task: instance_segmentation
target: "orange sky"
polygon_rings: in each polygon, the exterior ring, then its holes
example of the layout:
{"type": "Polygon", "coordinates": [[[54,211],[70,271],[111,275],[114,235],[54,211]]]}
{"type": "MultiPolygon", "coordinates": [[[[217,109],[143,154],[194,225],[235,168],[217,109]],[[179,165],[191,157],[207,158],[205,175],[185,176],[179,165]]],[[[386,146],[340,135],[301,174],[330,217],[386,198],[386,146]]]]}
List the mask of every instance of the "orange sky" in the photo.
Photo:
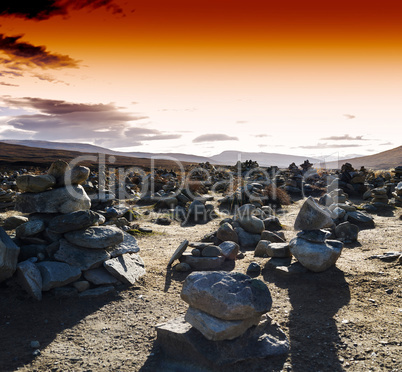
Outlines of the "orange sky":
{"type": "MultiPolygon", "coordinates": [[[[340,151],[350,153],[366,153],[384,150],[397,146],[395,133],[400,127],[399,101],[402,95],[402,3],[398,1],[300,1],[176,0],[106,1],[102,7],[97,0],[87,1],[89,5],[77,10],[72,8],[83,1],[48,1],[59,7],[58,14],[36,13],[36,19],[27,19],[25,8],[11,9],[0,4],[0,32],[4,36],[0,51],[3,64],[0,80],[2,94],[18,99],[30,97],[91,105],[114,103],[116,112],[128,112],[147,118],[125,123],[106,122],[96,133],[104,133],[115,125],[119,128],[120,142],[91,135],[63,138],[36,130],[34,124],[15,123],[25,119],[10,115],[8,109],[18,107],[31,115],[43,113],[29,101],[3,102],[3,115],[0,119],[0,137],[84,141],[112,147],[130,147],[130,142],[124,139],[127,127],[146,128],[149,136],[135,142],[136,151],[169,150],[207,154],[231,148],[253,151],[299,153],[340,151]],[[225,134],[233,139],[200,143],[191,141],[204,133],[225,134]],[[43,48],[36,58],[18,49],[21,43],[43,48]],[[333,142],[321,138],[340,137],[338,133],[357,139],[333,142]],[[10,46],[10,40],[5,37],[24,35],[10,46]],[[270,141],[257,140],[264,133],[270,141]],[[294,139],[289,138],[289,133],[295,133],[294,139]]],[[[52,113],[52,119],[64,126],[70,122],[52,113]]],[[[90,126],[83,115],[82,125],[90,126]]]]}

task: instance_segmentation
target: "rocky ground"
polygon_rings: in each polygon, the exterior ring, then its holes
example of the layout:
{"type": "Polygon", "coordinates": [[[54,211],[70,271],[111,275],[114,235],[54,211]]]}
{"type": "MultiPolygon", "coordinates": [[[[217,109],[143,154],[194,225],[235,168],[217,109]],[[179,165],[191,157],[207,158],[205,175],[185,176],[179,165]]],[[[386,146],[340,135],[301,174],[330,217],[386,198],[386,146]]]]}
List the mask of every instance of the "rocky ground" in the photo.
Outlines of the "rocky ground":
{"type": "MultiPolygon", "coordinates": [[[[188,306],[180,297],[181,286],[187,274],[165,268],[170,257],[184,238],[194,242],[218,227],[219,219],[203,225],[182,227],[176,222],[169,226],[153,225],[150,214],[140,225],[152,227],[154,234],[139,237],[140,253],[146,265],[147,275],[131,288],[121,287],[116,296],[93,299],[57,299],[45,293],[42,302],[33,302],[13,280],[0,284],[0,371],[197,371],[195,367],[176,367],[162,363],[162,354],[156,343],[155,325],[185,313],[188,306]]],[[[227,369],[231,371],[309,371],[402,371],[402,340],[401,335],[402,313],[402,285],[400,264],[367,258],[391,251],[401,251],[402,222],[399,218],[400,208],[384,216],[375,216],[376,229],[360,231],[358,242],[345,247],[335,267],[321,273],[310,273],[293,276],[278,273],[267,264],[268,258],[255,258],[252,251],[246,252],[244,259],[237,260],[234,268],[228,263],[225,269],[245,273],[250,262],[257,261],[263,268],[260,278],[266,282],[272,294],[273,306],[269,314],[283,329],[290,341],[290,354],[286,357],[260,361],[253,364],[245,363],[227,369]]],[[[286,227],[285,235],[288,241],[297,234],[292,228],[302,201],[285,208],[279,219],[286,227]]]]}

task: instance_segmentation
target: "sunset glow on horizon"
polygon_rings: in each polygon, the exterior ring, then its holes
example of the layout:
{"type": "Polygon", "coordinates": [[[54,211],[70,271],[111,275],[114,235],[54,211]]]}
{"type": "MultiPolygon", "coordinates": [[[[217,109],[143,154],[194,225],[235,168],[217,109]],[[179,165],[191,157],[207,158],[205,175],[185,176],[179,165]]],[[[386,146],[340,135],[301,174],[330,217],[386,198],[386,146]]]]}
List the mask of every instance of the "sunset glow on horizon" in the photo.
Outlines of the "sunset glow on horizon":
{"type": "Polygon", "coordinates": [[[400,105],[402,94],[402,4],[398,1],[377,2],[371,1],[293,1],[276,2],[224,0],[207,1],[161,0],[121,1],[66,1],[48,0],[27,9],[10,0],[0,6],[0,139],[27,139],[90,143],[110,148],[134,151],[194,153],[208,156],[225,150],[262,151],[319,157],[337,153],[341,156],[352,154],[367,155],[400,146],[402,115],[400,105]]]}

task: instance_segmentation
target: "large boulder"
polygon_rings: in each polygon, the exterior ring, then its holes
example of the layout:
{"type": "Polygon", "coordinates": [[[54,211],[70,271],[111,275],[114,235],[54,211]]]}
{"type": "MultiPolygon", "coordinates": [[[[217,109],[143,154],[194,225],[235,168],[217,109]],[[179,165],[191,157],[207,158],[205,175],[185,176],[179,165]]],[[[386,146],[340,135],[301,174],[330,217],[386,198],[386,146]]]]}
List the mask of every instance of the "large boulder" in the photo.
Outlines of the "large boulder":
{"type": "Polygon", "coordinates": [[[56,180],[53,176],[48,174],[44,175],[35,175],[25,174],[17,177],[16,182],[18,188],[23,192],[34,192],[32,193],[42,192],[47,190],[56,184],[56,180]]]}
{"type": "Polygon", "coordinates": [[[294,226],[295,230],[316,230],[328,227],[330,227],[334,224],[332,219],[330,213],[321,208],[315,201],[312,197],[308,197],[302,206],[296,219],[294,226]]]}
{"type": "Polygon", "coordinates": [[[342,242],[335,240],[327,240],[322,243],[315,243],[298,237],[291,240],[289,244],[290,247],[290,251],[301,264],[308,269],[315,272],[321,272],[326,270],[330,267],[334,265],[342,252],[343,244],[342,242]]]}
{"type": "Polygon", "coordinates": [[[39,193],[24,193],[17,196],[16,201],[15,209],[23,213],[62,213],[64,214],[84,209],[89,209],[91,205],[90,199],[81,185],[75,186],[63,187],[39,193]]]}
{"type": "Polygon", "coordinates": [[[13,275],[15,271],[17,266],[18,258],[20,252],[20,248],[14,243],[1,226],[0,228],[0,283],[5,280],[9,278],[13,275]]]}
{"type": "Polygon", "coordinates": [[[196,272],[189,275],[184,282],[181,294],[181,298],[192,307],[203,311],[218,318],[225,320],[239,320],[261,315],[269,311],[272,305],[272,301],[269,289],[262,281],[256,279],[252,279],[248,276],[240,273],[232,272],[214,271],[216,272],[196,272]]]}
{"type": "Polygon", "coordinates": [[[76,230],[85,229],[88,227],[99,224],[103,224],[105,221],[105,217],[91,210],[81,210],[54,217],[49,223],[48,227],[51,231],[55,233],[62,234],[72,231],[76,230]]]}
{"type": "Polygon", "coordinates": [[[70,243],[86,248],[98,249],[105,248],[119,244],[123,242],[124,238],[123,231],[116,227],[112,226],[94,226],[83,230],[71,231],[64,234],[64,236],[70,243]]]}

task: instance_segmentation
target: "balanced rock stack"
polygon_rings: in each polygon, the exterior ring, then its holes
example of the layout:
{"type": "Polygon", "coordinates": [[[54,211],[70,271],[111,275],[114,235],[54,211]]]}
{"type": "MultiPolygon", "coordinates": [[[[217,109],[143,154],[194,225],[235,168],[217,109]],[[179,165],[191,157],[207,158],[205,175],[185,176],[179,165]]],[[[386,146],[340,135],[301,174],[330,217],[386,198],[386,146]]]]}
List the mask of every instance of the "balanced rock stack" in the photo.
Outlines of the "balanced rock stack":
{"type": "Polygon", "coordinates": [[[372,198],[371,203],[372,204],[375,206],[380,207],[388,204],[389,200],[387,193],[387,189],[386,187],[383,187],[379,188],[375,188],[371,190],[371,194],[372,198]]]}
{"type": "Polygon", "coordinates": [[[277,230],[283,229],[278,218],[273,215],[273,211],[269,206],[265,206],[258,208],[252,204],[245,204],[236,209],[233,219],[229,218],[224,219],[217,231],[206,236],[202,242],[197,242],[189,243],[185,241],[177,248],[168,264],[169,267],[177,258],[182,263],[174,267],[179,271],[198,270],[216,270],[220,268],[225,261],[235,260],[240,250],[255,249],[257,253],[256,255],[276,257],[290,257],[288,244],[285,242],[285,235],[277,230]],[[189,252],[185,252],[188,246],[194,248],[189,252]]]}
{"type": "Polygon", "coordinates": [[[212,272],[199,272],[190,274],[184,282],[181,294],[181,298],[190,305],[183,320],[182,316],[171,321],[157,326],[158,341],[161,345],[162,351],[171,357],[175,357],[213,366],[228,364],[243,360],[284,354],[288,352],[288,341],[283,333],[271,320],[266,314],[272,306],[272,299],[268,288],[263,282],[243,274],[234,272],[216,271],[212,272]]]}
{"type": "Polygon", "coordinates": [[[302,230],[295,238],[291,240],[289,244],[292,255],[298,260],[301,265],[310,270],[316,272],[320,272],[324,271],[335,264],[341,253],[343,247],[343,243],[337,240],[328,240],[332,233],[323,229],[334,227],[334,223],[329,212],[323,209],[317,204],[313,198],[309,197],[302,206],[296,219],[294,226],[295,230],[302,230]]]}
{"type": "Polygon", "coordinates": [[[225,260],[235,260],[239,251],[239,245],[232,241],[223,242],[218,246],[212,243],[194,242],[190,243],[186,240],[184,240],[175,251],[168,264],[169,267],[176,259],[180,260],[179,264],[175,266],[176,271],[203,270],[215,270],[221,267],[225,260]],[[185,252],[188,246],[194,248],[189,252],[185,252]]]}
{"type": "Polygon", "coordinates": [[[395,205],[399,207],[401,207],[402,205],[402,181],[396,185],[395,190],[392,194],[394,196],[395,200],[395,205]]]}
{"type": "Polygon", "coordinates": [[[80,183],[85,182],[90,170],[85,167],[77,167],[70,171],[66,163],[59,161],[53,164],[47,175],[25,175],[17,179],[17,184],[25,192],[17,197],[17,207],[19,211],[31,214],[27,217],[20,217],[8,222],[8,227],[15,228],[16,237],[15,241],[20,248],[17,268],[18,280],[26,291],[37,300],[41,300],[43,291],[53,290],[57,296],[73,296],[80,292],[80,296],[90,296],[113,292],[114,286],[122,283],[132,284],[145,273],[143,260],[136,254],[139,248],[135,238],[115,226],[102,226],[107,219],[99,213],[89,210],[91,203],[80,183]]]}
{"type": "Polygon", "coordinates": [[[394,173],[394,177],[393,177],[395,181],[402,181],[402,166],[399,166],[395,167],[394,171],[391,171],[394,173]]]}

